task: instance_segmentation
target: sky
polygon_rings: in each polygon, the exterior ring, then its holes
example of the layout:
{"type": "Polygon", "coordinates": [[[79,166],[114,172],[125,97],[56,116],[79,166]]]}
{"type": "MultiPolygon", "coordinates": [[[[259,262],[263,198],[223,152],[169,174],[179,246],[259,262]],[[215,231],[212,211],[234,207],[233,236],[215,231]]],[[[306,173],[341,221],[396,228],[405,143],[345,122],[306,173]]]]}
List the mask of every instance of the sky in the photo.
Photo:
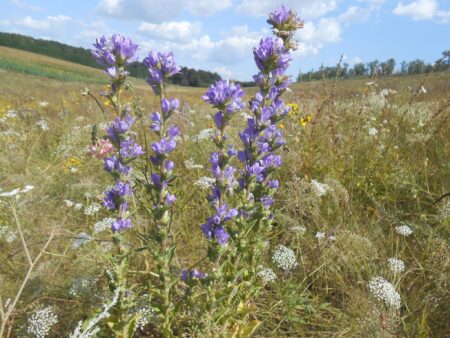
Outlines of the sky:
{"type": "Polygon", "coordinates": [[[300,72],[319,68],[321,64],[328,66],[335,65],[343,54],[343,61],[351,65],[360,62],[369,62],[375,59],[384,61],[392,57],[397,60],[397,66],[402,60],[410,61],[417,58],[431,63],[438,59],[443,51],[450,49],[450,0],[283,0],[76,0],[0,0],[0,31],[24,34],[37,38],[54,40],[76,46],[91,48],[97,37],[118,33],[128,36],[140,45],[139,55],[141,60],[151,51],[173,51],[178,65],[217,72],[224,78],[249,81],[257,71],[253,61],[252,50],[262,37],[272,35],[266,20],[268,14],[282,3],[296,10],[304,22],[304,28],[297,32],[298,49],[293,54],[293,59],[288,73],[294,77],[300,72]]]}

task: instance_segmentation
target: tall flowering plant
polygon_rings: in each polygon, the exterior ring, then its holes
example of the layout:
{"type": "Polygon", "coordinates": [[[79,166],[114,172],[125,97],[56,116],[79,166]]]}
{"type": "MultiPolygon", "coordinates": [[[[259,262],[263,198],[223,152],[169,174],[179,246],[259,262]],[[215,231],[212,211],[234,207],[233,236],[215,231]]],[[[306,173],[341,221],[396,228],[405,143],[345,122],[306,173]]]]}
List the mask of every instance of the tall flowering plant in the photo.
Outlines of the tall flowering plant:
{"type": "Polygon", "coordinates": [[[202,231],[211,242],[210,248],[210,258],[214,259],[216,264],[216,281],[223,286],[219,291],[222,295],[213,294],[210,299],[226,299],[226,306],[216,312],[215,318],[220,318],[225,328],[233,322],[240,332],[250,332],[259,324],[257,321],[249,323],[245,322],[249,312],[248,301],[257,294],[259,288],[256,282],[257,270],[269,236],[274,216],[274,194],[279,185],[279,181],[273,178],[274,171],[283,164],[281,157],[276,152],[285,142],[277,125],[284,119],[289,111],[281,97],[291,83],[290,77],[285,74],[291,60],[290,52],[295,46],[292,40],[296,29],[301,28],[302,24],[295,12],[282,6],[270,14],[268,21],[276,37],[266,37],[260,40],[259,45],[253,49],[254,59],[259,72],[253,77],[259,89],[248,104],[253,116],[247,119],[247,127],[239,134],[244,148],[237,152],[232,145],[226,150],[225,145],[226,136],[225,129],[234,113],[244,107],[240,99],[244,93],[236,86],[224,81],[218,82],[207,91],[203,98],[219,110],[215,116],[216,134],[213,139],[219,150],[211,154],[211,168],[215,181],[208,199],[216,211],[202,226],[202,231]],[[224,195],[232,190],[238,194],[240,202],[235,208],[230,208],[224,199],[224,195]],[[229,162],[236,155],[243,168],[238,172],[229,162]],[[226,247],[221,251],[223,260],[219,261],[217,246],[226,247]],[[235,311],[230,311],[230,307],[235,307],[235,311]],[[212,254],[211,248],[217,248],[212,254]]]}
{"type": "Polygon", "coordinates": [[[132,299],[129,295],[127,277],[130,251],[129,246],[124,244],[123,231],[131,228],[132,224],[129,207],[130,200],[133,195],[133,190],[130,178],[133,171],[131,164],[135,159],[144,154],[142,147],[134,140],[134,135],[131,130],[136,119],[131,115],[131,107],[129,103],[124,103],[122,99],[123,90],[130,89],[127,80],[128,72],[123,68],[128,64],[137,60],[136,54],[138,47],[132,40],[115,33],[110,38],[102,37],[96,40],[92,54],[101,65],[105,66],[105,72],[109,75],[111,83],[101,95],[107,99],[113,108],[114,120],[110,123],[102,140],[97,140],[96,144],[99,149],[93,148],[92,151],[97,152],[97,157],[103,159],[105,171],[109,173],[114,182],[113,186],[106,191],[103,201],[106,208],[116,213],[116,219],[112,223],[113,241],[117,250],[112,257],[112,271],[107,271],[108,282],[112,291],[118,295],[118,300],[111,311],[111,330],[117,334],[125,335],[132,331],[137,317],[129,311],[133,306],[132,299]]]}
{"type": "Polygon", "coordinates": [[[179,72],[180,68],[176,63],[171,52],[167,53],[150,52],[143,62],[149,73],[147,81],[158,98],[161,112],[153,112],[150,116],[150,127],[156,139],[150,146],[151,152],[149,158],[152,170],[148,181],[145,185],[146,193],[150,198],[150,213],[153,219],[154,226],[147,233],[140,235],[156,264],[158,280],[149,287],[149,292],[157,307],[163,334],[172,337],[174,329],[174,322],[177,316],[174,297],[176,284],[181,279],[180,275],[175,273],[172,267],[176,246],[173,241],[170,228],[172,219],[171,212],[176,197],[171,191],[170,185],[174,178],[173,171],[175,166],[173,161],[169,159],[169,155],[174,151],[177,145],[177,138],[180,132],[178,127],[168,122],[180,103],[176,98],[166,99],[165,86],[168,78],[179,72]]]}
{"type": "Polygon", "coordinates": [[[238,152],[238,157],[244,168],[240,171],[239,185],[242,196],[243,204],[240,210],[240,216],[239,223],[250,242],[250,266],[257,266],[258,261],[271,227],[274,216],[273,211],[274,193],[279,186],[279,181],[273,178],[274,171],[282,164],[281,156],[275,152],[285,143],[278,125],[287,115],[289,108],[284,103],[282,96],[286,91],[291,83],[290,77],[285,74],[291,60],[290,52],[295,45],[292,39],[296,29],[301,28],[302,23],[296,13],[282,5],[269,16],[268,23],[272,25],[273,31],[276,37],[266,37],[261,39],[258,45],[253,50],[254,59],[259,72],[253,76],[259,90],[249,102],[249,107],[252,113],[252,117],[247,119],[247,128],[239,134],[244,148],[238,152]]]}
{"type": "Polygon", "coordinates": [[[210,87],[203,97],[204,101],[210,103],[214,108],[218,109],[214,116],[216,131],[213,139],[218,151],[212,153],[210,157],[211,172],[215,180],[208,199],[215,212],[201,227],[204,234],[208,239],[221,246],[227,244],[230,235],[226,229],[225,224],[237,216],[239,212],[234,208],[230,208],[225,198],[225,194],[231,194],[235,188],[237,184],[235,176],[236,169],[231,165],[230,160],[238,154],[233,145],[227,143],[228,136],[226,130],[234,114],[245,107],[241,99],[244,93],[239,84],[235,84],[228,81],[220,80],[210,87]]]}

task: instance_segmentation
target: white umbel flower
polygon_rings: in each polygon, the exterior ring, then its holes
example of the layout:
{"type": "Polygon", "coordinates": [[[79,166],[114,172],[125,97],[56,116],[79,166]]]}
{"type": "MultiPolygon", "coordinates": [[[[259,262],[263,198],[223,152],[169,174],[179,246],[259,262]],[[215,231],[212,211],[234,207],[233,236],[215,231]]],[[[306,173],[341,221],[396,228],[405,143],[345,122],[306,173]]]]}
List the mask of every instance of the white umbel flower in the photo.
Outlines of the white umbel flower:
{"type": "Polygon", "coordinates": [[[371,127],[368,131],[369,136],[375,137],[378,133],[378,130],[377,129],[372,127],[372,129],[371,127]]]}
{"type": "Polygon", "coordinates": [[[93,203],[84,209],[84,214],[90,216],[94,215],[100,211],[101,207],[101,205],[97,203],[93,203]]]}
{"type": "Polygon", "coordinates": [[[194,185],[199,187],[203,190],[207,190],[208,189],[215,183],[215,179],[214,178],[203,176],[205,177],[200,177],[195,183],[194,181],[194,185]]]}
{"type": "Polygon", "coordinates": [[[400,225],[402,226],[397,226],[395,227],[395,231],[400,235],[406,237],[410,236],[413,232],[411,228],[407,225],[400,225]]]}
{"type": "Polygon", "coordinates": [[[111,228],[112,223],[116,220],[113,218],[104,218],[103,220],[99,221],[94,224],[94,233],[98,233],[104,231],[111,228]]]}
{"type": "Polygon", "coordinates": [[[43,131],[48,131],[49,129],[49,127],[48,122],[42,119],[38,121],[37,120],[36,125],[43,131]]]}
{"type": "Polygon", "coordinates": [[[51,329],[58,321],[57,315],[53,312],[53,308],[50,306],[43,308],[34,312],[28,320],[28,333],[38,338],[42,338],[46,337],[49,333],[51,329]]]}
{"type": "Polygon", "coordinates": [[[279,245],[276,249],[272,256],[272,260],[277,266],[278,267],[286,271],[289,271],[293,269],[298,265],[295,254],[293,250],[285,246],[281,245],[279,245]]]}
{"type": "Polygon", "coordinates": [[[270,283],[276,280],[277,277],[273,270],[269,268],[264,268],[263,266],[259,266],[259,271],[255,274],[262,280],[264,284],[270,283]]]}
{"type": "Polygon", "coordinates": [[[399,294],[391,283],[379,276],[374,278],[370,281],[368,286],[369,290],[376,299],[380,301],[384,301],[386,305],[399,309],[401,305],[401,299],[399,294]]]}
{"type": "Polygon", "coordinates": [[[194,136],[193,139],[195,141],[201,141],[210,139],[213,135],[214,133],[214,129],[212,128],[206,128],[208,129],[204,129],[199,132],[198,135],[194,136]]]}
{"type": "Polygon", "coordinates": [[[77,238],[74,239],[72,243],[72,247],[73,249],[77,249],[85,244],[89,242],[93,239],[90,235],[84,232],[82,232],[77,235],[77,238]]]}
{"type": "Polygon", "coordinates": [[[388,264],[391,271],[395,273],[400,273],[404,271],[405,267],[405,265],[403,261],[397,258],[393,257],[388,259],[388,264]]]}
{"type": "Polygon", "coordinates": [[[326,194],[330,189],[328,185],[320,182],[314,179],[310,181],[314,191],[318,197],[320,197],[326,194]]]}

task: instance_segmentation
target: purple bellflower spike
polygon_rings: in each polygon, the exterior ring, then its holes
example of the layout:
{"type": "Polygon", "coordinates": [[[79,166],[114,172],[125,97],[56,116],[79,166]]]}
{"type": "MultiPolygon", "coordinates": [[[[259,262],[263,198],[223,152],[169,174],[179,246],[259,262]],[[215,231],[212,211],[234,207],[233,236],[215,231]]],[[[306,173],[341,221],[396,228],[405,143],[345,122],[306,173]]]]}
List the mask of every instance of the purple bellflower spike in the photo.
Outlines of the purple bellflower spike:
{"type": "Polygon", "coordinates": [[[131,39],[118,34],[114,34],[108,39],[104,36],[96,40],[94,45],[95,49],[91,51],[92,56],[96,59],[98,63],[106,67],[106,72],[112,77],[117,77],[121,75],[129,75],[123,69],[124,66],[133,62],[137,61],[137,57],[136,53],[138,49],[138,45],[134,43],[131,39]],[[117,73],[118,69],[121,73],[117,73]]]}
{"type": "Polygon", "coordinates": [[[241,90],[240,85],[231,82],[227,80],[218,80],[215,84],[210,86],[207,92],[202,97],[204,101],[211,104],[218,109],[226,112],[229,114],[236,112],[244,108],[244,103],[240,100],[244,94],[243,90],[241,90]]]}
{"type": "Polygon", "coordinates": [[[294,31],[299,28],[303,27],[303,24],[296,13],[292,10],[283,5],[282,5],[269,15],[268,23],[272,25],[274,29],[285,32],[294,31]]]}
{"type": "Polygon", "coordinates": [[[267,37],[261,39],[258,47],[255,47],[253,51],[254,57],[255,62],[258,68],[263,72],[268,72],[272,73],[277,76],[282,75],[288,66],[291,59],[289,52],[284,46],[282,39],[276,38],[267,37]]]}
{"type": "Polygon", "coordinates": [[[181,68],[177,66],[174,60],[172,52],[166,53],[162,53],[150,52],[148,56],[144,59],[143,64],[147,67],[149,74],[147,81],[151,86],[153,90],[157,95],[161,94],[161,86],[164,80],[173,75],[179,72],[181,68]]]}

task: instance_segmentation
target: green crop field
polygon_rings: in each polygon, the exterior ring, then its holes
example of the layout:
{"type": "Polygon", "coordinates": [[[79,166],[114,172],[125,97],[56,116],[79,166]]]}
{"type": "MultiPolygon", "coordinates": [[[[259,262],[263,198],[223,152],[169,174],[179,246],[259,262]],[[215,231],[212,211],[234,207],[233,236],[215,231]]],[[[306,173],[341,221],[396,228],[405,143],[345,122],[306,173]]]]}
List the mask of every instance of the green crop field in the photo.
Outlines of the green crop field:
{"type": "MultiPolygon", "coordinates": [[[[231,309],[232,313],[244,313],[253,331],[240,324],[224,326],[222,322],[209,320],[207,307],[192,308],[180,298],[176,324],[181,338],[185,324],[190,329],[183,337],[449,337],[450,204],[450,71],[426,75],[344,80],[338,79],[293,84],[285,99],[292,109],[280,125],[287,143],[279,149],[284,164],[275,174],[281,185],[275,196],[275,220],[267,244],[264,267],[272,269],[276,279],[261,285],[258,296],[231,309]],[[390,281],[400,296],[401,307],[393,309],[374,295],[372,282],[379,276],[390,281]],[[290,272],[280,269],[270,255],[281,244],[293,250],[297,264],[290,272]],[[413,233],[402,231],[406,225],[413,233]]],[[[99,70],[0,46],[0,275],[2,314],[7,310],[24,281],[23,290],[8,324],[10,337],[28,337],[27,322],[32,312],[49,306],[58,318],[50,333],[51,337],[68,337],[78,323],[101,311],[112,295],[106,282],[105,272],[111,264],[111,231],[105,220],[115,215],[102,206],[103,191],[112,183],[100,160],[87,154],[94,125],[101,134],[114,115],[110,102],[99,95],[109,78],[99,70]],[[28,185],[35,187],[14,197],[10,192],[28,185]],[[87,87],[98,101],[81,94],[87,87]],[[33,261],[30,270],[28,253],[33,261]]],[[[202,271],[213,271],[214,263],[204,259],[209,245],[200,227],[211,214],[203,178],[210,176],[209,156],[216,148],[208,135],[213,127],[212,108],[201,99],[207,88],[169,86],[166,97],[177,97],[181,104],[171,119],[181,130],[177,148],[171,156],[176,165],[171,188],[177,197],[172,216],[172,232],[177,244],[177,269],[198,263],[202,271]]],[[[136,140],[147,150],[154,139],[142,130],[149,130],[151,113],[160,109],[159,101],[145,81],[132,79],[135,94],[141,97],[141,115],[135,123],[136,140]]],[[[155,279],[156,265],[150,257],[136,253],[130,255],[128,277],[134,293],[138,285],[150,285],[155,279]]],[[[147,215],[139,210],[133,216],[133,228],[123,235],[133,249],[143,246],[136,235],[150,224],[147,215]]],[[[238,132],[246,126],[245,114],[235,114],[228,131],[229,142],[242,147],[238,132]]],[[[150,320],[135,333],[134,337],[160,337],[150,320]]],[[[196,284],[190,291],[202,299],[202,284],[196,284]]],[[[245,103],[257,90],[250,87],[244,98],[245,103]]],[[[133,102],[132,92],[126,91],[122,100],[133,102]]]]}

